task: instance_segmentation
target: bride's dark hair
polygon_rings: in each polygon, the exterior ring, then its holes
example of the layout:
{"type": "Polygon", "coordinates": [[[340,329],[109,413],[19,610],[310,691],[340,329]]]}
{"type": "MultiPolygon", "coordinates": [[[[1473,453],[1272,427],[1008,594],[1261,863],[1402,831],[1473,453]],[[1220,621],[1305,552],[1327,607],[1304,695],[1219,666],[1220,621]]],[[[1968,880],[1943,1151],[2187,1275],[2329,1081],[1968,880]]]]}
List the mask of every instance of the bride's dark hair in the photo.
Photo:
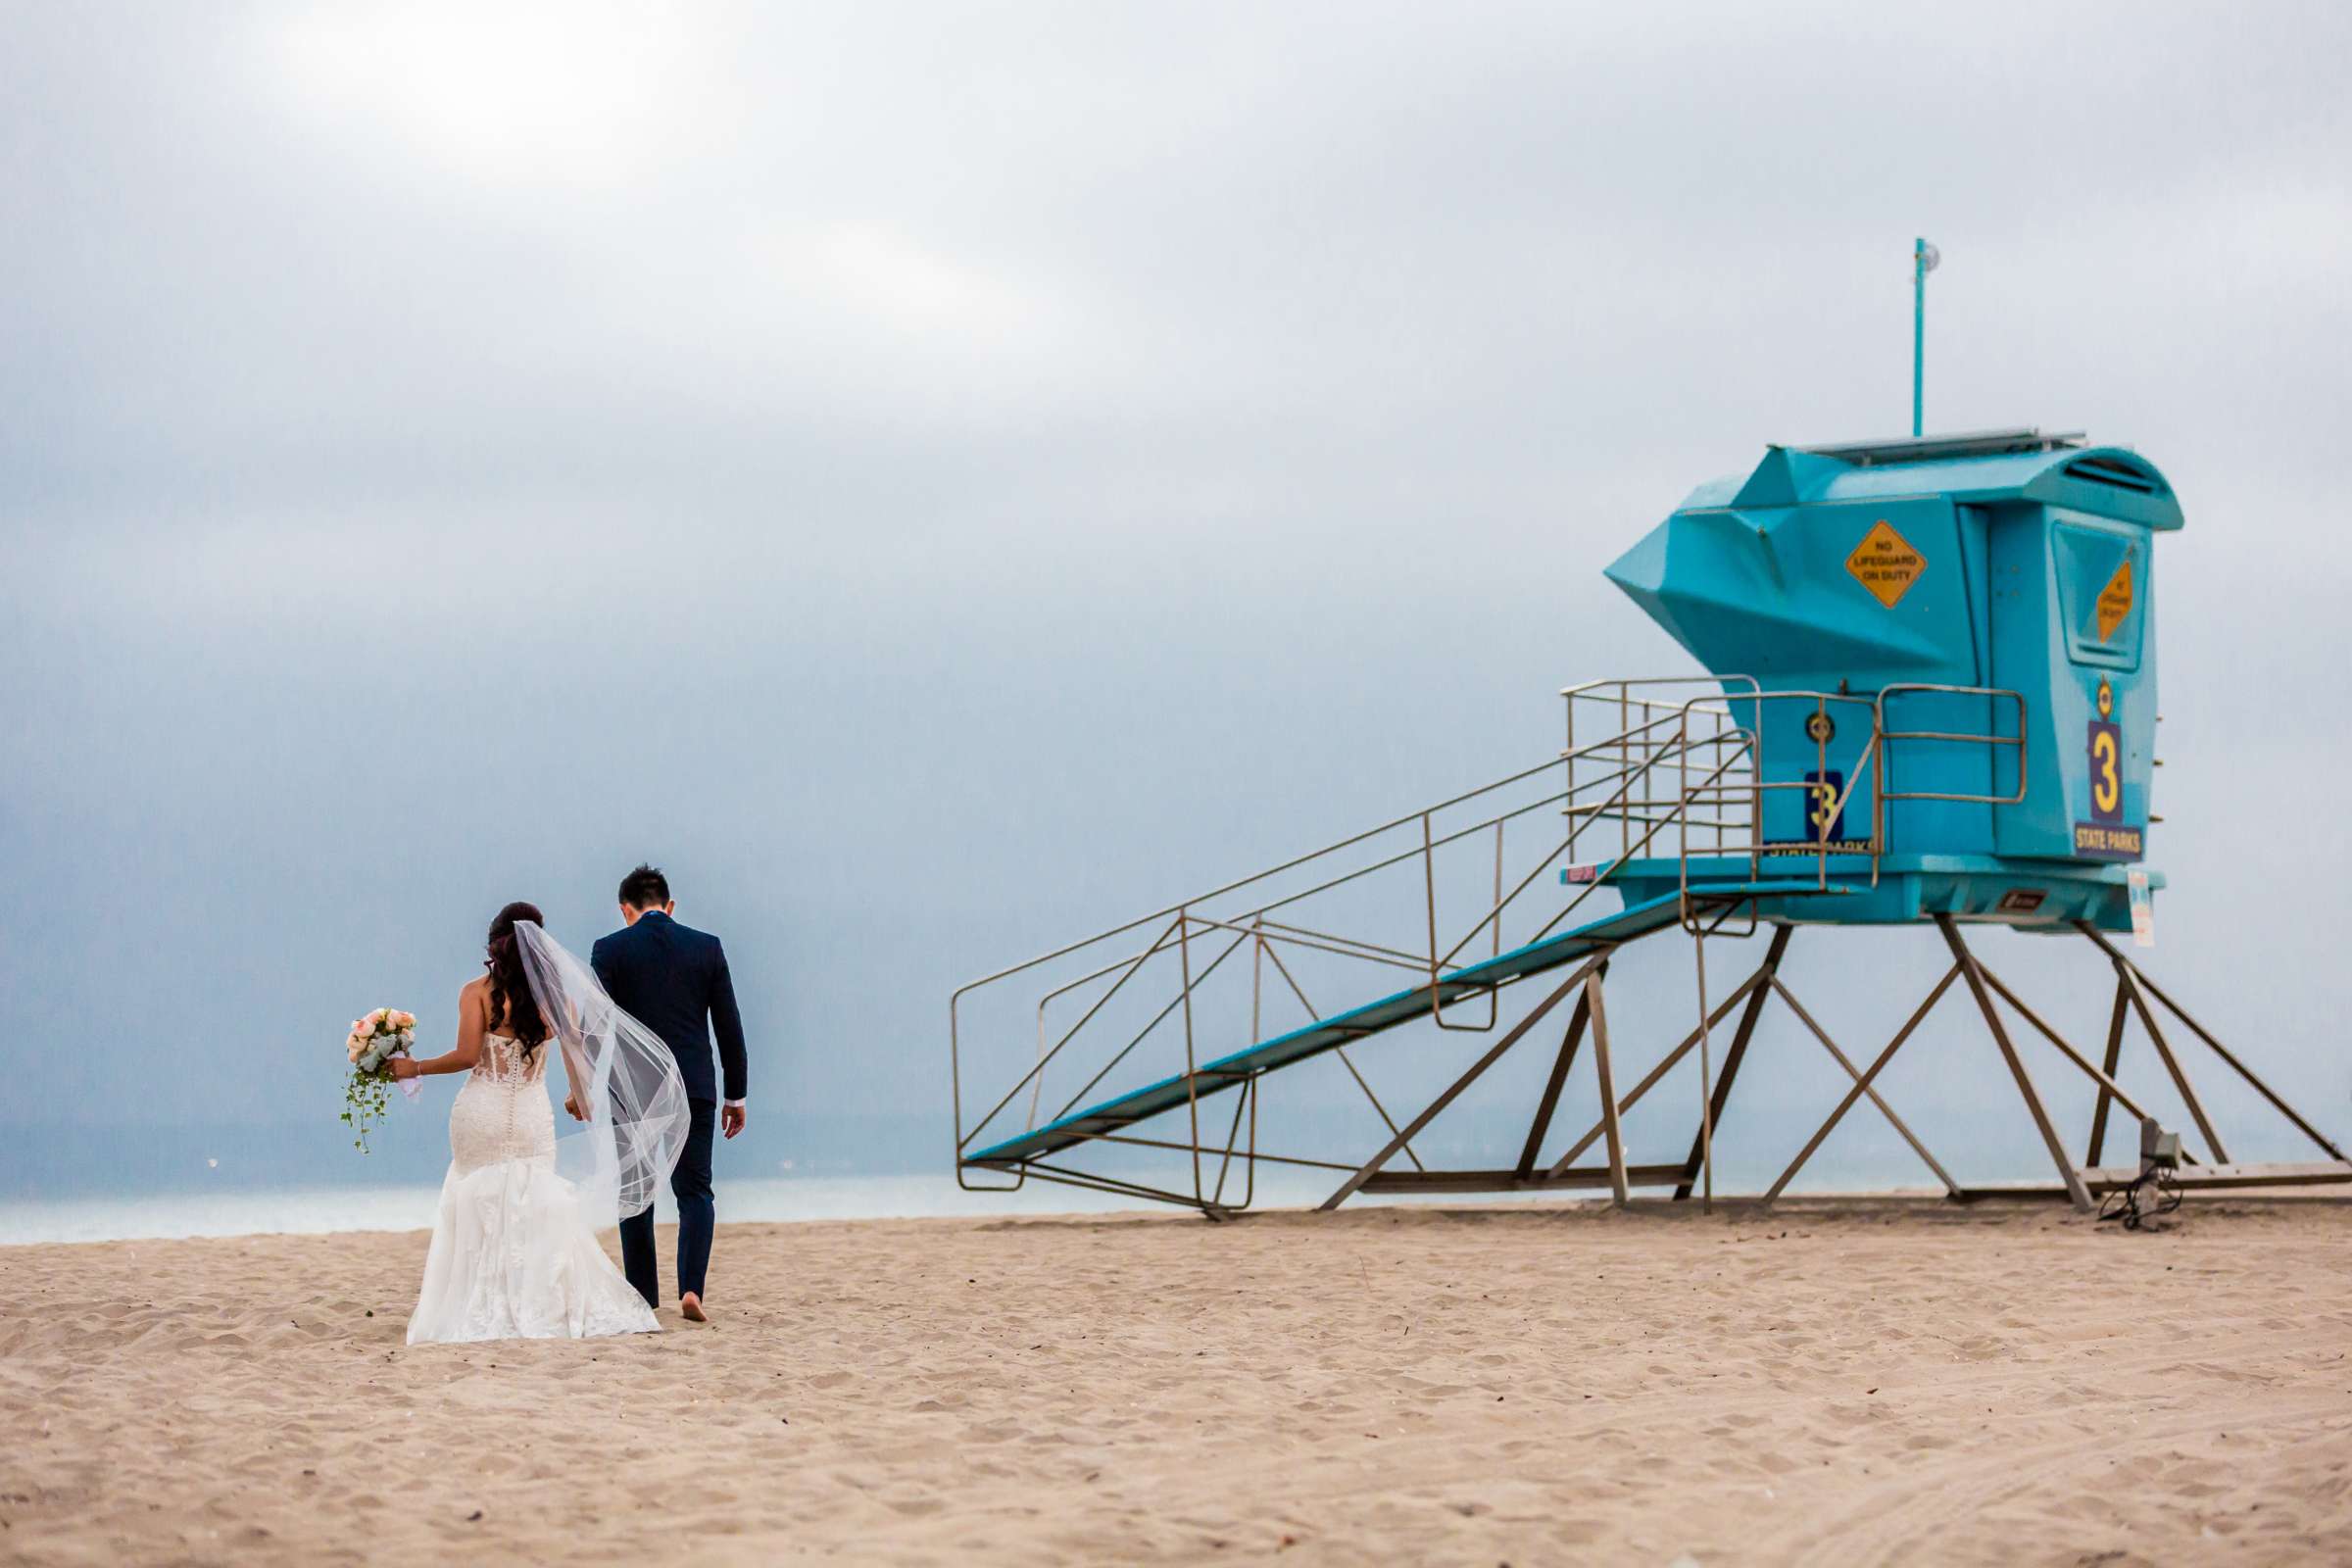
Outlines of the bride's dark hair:
{"type": "Polygon", "coordinates": [[[517,922],[545,924],[540,909],[526,902],[514,902],[501,908],[488,931],[486,968],[488,972],[490,1011],[494,1028],[504,1018],[507,1031],[521,1045],[524,1061],[530,1060],[551,1030],[532,994],[515,929],[517,922]]]}

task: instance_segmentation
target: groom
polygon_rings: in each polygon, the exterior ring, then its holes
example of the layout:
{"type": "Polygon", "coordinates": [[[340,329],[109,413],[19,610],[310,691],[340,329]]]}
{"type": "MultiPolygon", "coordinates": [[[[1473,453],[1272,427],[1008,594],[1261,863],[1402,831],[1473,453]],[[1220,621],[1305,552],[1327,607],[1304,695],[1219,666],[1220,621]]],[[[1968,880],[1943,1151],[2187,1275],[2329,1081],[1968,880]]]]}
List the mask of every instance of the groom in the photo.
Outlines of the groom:
{"type": "MultiPolygon", "coordinates": [[[[676,923],[669,886],[661,870],[642,864],[621,880],[617,896],[625,927],[595,942],[590,958],[599,982],[619,1006],[662,1038],[677,1058],[691,1112],[690,1133],[670,1182],[679,1211],[677,1269],[681,1315],[692,1321],[707,1321],[702,1299],[714,1223],[711,1158],[714,1120],[730,1140],[744,1129],[746,1118],[746,1055],[743,1032],[725,956],[719,939],[676,923]],[[710,1038],[715,1032],[724,1098],[713,1071],[710,1038]]],[[[653,1211],[650,1207],[620,1222],[625,1276],[651,1306],[660,1302],[653,1211]]]]}

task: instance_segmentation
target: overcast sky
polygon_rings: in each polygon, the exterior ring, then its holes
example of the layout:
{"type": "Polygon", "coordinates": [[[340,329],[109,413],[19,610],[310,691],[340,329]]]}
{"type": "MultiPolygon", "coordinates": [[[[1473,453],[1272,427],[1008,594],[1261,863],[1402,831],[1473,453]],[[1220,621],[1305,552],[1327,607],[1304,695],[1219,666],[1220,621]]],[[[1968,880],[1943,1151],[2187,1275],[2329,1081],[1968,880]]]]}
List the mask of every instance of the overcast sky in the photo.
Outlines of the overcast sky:
{"type": "MultiPolygon", "coordinates": [[[[445,1034],[492,911],[525,896],[578,948],[611,924],[612,885],[641,856],[670,869],[687,918],[728,939],[752,1030],[754,1115],[908,1112],[945,1134],[946,994],[964,978],[1547,754],[1562,683],[1686,662],[1598,573],[1701,479],[1751,466],[1766,444],[1899,433],[1908,417],[1911,238],[1939,243],[1927,336],[1930,427],[2043,423],[2137,446],[2176,481],[2189,524],[2158,550],[2165,704],[2159,970],[2340,1133],[2352,1085],[2338,1027],[2348,549],[2340,454],[2352,342],[2352,24],[2341,7],[2070,6],[1380,7],[1376,6],[0,6],[0,1121],[48,1127],[219,1120],[331,1127],[342,1024],[362,1005],[408,1004],[445,1034]]],[[[1861,1036],[1939,972],[1927,933],[1853,1004],[1861,1036]]],[[[2097,1021],[2100,978],[2045,944],[2007,961],[2097,1021]]],[[[437,1149],[437,1110],[400,1135],[437,1149]]]]}

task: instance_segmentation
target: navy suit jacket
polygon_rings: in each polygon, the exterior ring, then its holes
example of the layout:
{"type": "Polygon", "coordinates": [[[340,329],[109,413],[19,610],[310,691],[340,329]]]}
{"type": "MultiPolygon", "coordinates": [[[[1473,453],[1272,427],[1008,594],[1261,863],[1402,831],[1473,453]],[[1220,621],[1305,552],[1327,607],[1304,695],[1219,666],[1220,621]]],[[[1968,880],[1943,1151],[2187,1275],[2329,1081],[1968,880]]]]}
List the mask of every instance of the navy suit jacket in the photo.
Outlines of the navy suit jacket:
{"type": "Polygon", "coordinates": [[[677,1058],[688,1099],[703,1101],[745,1099],[747,1067],[743,1030],[721,943],[717,937],[686,927],[659,910],[648,910],[629,926],[597,940],[590,960],[600,983],[619,1006],[662,1038],[677,1058]],[[714,1032],[723,1079],[723,1098],[713,1075],[710,1041],[714,1032]]]}

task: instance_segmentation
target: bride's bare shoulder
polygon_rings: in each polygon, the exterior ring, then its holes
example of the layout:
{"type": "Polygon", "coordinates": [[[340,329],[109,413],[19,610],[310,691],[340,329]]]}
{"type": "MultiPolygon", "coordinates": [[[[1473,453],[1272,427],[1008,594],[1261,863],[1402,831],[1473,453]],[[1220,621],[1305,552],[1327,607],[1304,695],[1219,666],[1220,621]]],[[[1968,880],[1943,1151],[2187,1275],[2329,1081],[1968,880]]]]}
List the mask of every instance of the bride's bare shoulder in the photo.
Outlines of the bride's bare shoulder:
{"type": "Polygon", "coordinates": [[[466,983],[461,992],[461,1006],[486,1010],[489,985],[488,976],[477,976],[466,983]]]}

